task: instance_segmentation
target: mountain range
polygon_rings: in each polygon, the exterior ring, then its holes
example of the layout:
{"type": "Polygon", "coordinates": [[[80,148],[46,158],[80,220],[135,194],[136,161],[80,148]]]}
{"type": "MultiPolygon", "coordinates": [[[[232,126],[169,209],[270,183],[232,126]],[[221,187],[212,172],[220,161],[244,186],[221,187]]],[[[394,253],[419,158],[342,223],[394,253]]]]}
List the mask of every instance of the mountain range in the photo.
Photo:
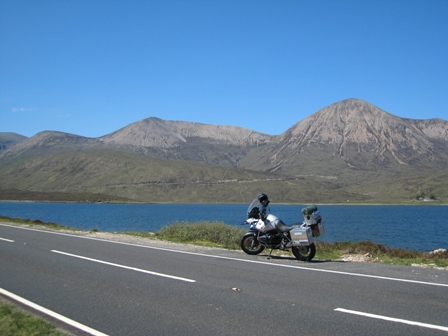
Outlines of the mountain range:
{"type": "Polygon", "coordinates": [[[298,122],[283,133],[275,136],[235,126],[222,126],[180,121],[169,121],[151,117],[133,123],[105,136],[93,138],[53,131],[45,131],[28,138],[12,133],[0,133],[0,198],[31,198],[37,193],[42,197],[57,199],[58,194],[72,199],[124,200],[150,202],[245,202],[258,193],[266,192],[278,202],[356,202],[395,203],[408,202],[420,196],[434,196],[443,202],[448,200],[448,122],[440,119],[417,120],[398,117],[360,99],[346,99],[323,108],[298,122]]]}

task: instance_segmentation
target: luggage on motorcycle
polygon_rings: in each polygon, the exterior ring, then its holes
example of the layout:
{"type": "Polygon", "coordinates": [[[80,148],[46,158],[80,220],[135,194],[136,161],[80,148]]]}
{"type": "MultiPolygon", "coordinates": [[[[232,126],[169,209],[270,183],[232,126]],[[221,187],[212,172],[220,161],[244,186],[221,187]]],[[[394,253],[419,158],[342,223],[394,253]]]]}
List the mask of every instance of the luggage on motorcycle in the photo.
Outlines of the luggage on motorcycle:
{"type": "Polygon", "coordinates": [[[315,212],[319,210],[318,209],[316,205],[314,204],[308,206],[307,207],[302,209],[302,215],[305,216],[310,215],[315,212]]]}
{"type": "Polygon", "coordinates": [[[315,204],[312,204],[307,207],[302,209],[302,214],[304,218],[304,223],[312,229],[313,236],[316,238],[321,236],[324,232],[323,220],[317,207],[315,204]]]}
{"type": "Polygon", "coordinates": [[[311,228],[313,236],[316,238],[317,238],[324,234],[325,230],[324,229],[323,220],[321,219],[315,224],[309,225],[310,229],[311,228]]]}
{"type": "Polygon", "coordinates": [[[290,233],[292,244],[292,246],[307,246],[311,245],[314,241],[314,240],[311,228],[307,227],[296,227],[291,230],[290,233]]]}
{"type": "Polygon", "coordinates": [[[318,222],[321,218],[320,213],[318,210],[317,206],[314,204],[308,206],[307,207],[302,209],[302,214],[304,218],[304,222],[308,225],[317,224],[318,222]]]}
{"type": "Polygon", "coordinates": [[[320,220],[321,222],[322,218],[319,211],[317,211],[309,215],[304,215],[304,223],[308,225],[310,225],[317,224],[320,220]]]}

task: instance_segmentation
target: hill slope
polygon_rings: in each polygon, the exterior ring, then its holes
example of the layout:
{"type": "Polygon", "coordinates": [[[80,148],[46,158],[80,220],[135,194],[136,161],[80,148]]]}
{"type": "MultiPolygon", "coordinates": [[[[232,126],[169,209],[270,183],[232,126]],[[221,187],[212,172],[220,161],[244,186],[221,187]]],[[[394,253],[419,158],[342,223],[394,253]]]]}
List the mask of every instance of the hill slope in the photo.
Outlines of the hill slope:
{"type": "MultiPolygon", "coordinates": [[[[85,200],[110,200],[112,196],[133,201],[154,202],[172,202],[187,203],[191,202],[208,203],[248,202],[256,195],[263,191],[268,192],[280,202],[298,202],[298,200],[336,202],[341,195],[351,197],[341,190],[326,190],[326,181],[315,179],[294,178],[280,175],[211,165],[154,158],[135,154],[94,148],[81,151],[66,151],[62,153],[50,153],[23,160],[15,160],[0,170],[0,195],[20,195],[16,190],[27,191],[29,195],[39,192],[49,195],[54,194],[72,193],[75,200],[84,199],[79,195],[84,195],[85,200]],[[311,189],[316,191],[313,193],[307,193],[311,189]]],[[[26,199],[27,192],[22,192],[22,197],[26,199]]]]}
{"type": "Polygon", "coordinates": [[[5,150],[9,148],[26,139],[28,138],[26,137],[16,133],[8,132],[0,132],[0,153],[5,150]]]}

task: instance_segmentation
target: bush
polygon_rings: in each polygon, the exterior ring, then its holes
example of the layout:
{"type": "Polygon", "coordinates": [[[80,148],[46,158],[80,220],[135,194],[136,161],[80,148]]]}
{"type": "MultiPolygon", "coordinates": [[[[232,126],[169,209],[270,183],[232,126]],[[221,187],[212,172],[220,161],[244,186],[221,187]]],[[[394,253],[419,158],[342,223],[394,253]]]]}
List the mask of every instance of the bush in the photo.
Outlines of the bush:
{"type": "Polygon", "coordinates": [[[166,226],[162,228],[156,233],[156,237],[163,239],[179,242],[186,242],[197,243],[199,242],[216,244],[221,247],[232,249],[236,249],[239,248],[239,242],[242,235],[246,230],[236,227],[227,225],[221,222],[209,222],[205,221],[192,223],[187,221],[176,222],[171,225],[166,226]]]}

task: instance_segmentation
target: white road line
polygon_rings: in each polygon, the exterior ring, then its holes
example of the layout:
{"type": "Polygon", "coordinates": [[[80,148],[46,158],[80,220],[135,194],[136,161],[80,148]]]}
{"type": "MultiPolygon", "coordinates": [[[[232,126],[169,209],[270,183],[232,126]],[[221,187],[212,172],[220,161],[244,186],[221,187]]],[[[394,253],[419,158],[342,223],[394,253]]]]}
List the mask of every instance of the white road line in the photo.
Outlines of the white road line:
{"type": "Polygon", "coordinates": [[[413,321],[395,318],[379,315],[362,312],[344,309],[342,308],[338,308],[334,310],[336,311],[351,314],[368,317],[378,319],[394,322],[407,324],[426,328],[435,329],[448,332],[448,327],[424,323],[413,321]]]}
{"type": "Polygon", "coordinates": [[[85,332],[95,336],[109,336],[106,334],[91,328],[73,320],[66,317],[34,303],[28,300],[6,290],[0,287],[0,294],[10,298],[33,309],[45,314],[62,322],[85,332]]]}
{"type": "Polygon", "coordinates": [[[218,256],[200,253],[176,250],[135,244],[116,241],[97,238],[57,232],[38,230],[39,229],[26,228],[5,224],[0,224],[0,226],[7,226],[15,228],[58,235],[61,235],[85,239],[111,243],[130,246],[133,246],[150,249],[166,251],[177,253],[186,254],[218,259],[229,260],[258,264],[262,264],[279,267],[298,269],[309,271],[328,273],[370,278],[385,280],[402,282],[443,287],[448,287],[448,284],[421,281],[388,277],[364,274],[330,270],[313,268],[303,266],[287,265],[261,261],[236,258],[230,257],[218,256]]]}
{"type": "Polygon", "coordinates": [[[3,238],[0,237],[0,240],[13,243],[14,241],[15,240],[11,240],[3,238]]]}
{"type": "Polygon", "coordinates": [[[51,250],[51,253],[52,252],[64,255],[81,259],[95,262],[108,265],[111,266],[118,267],[135,271],[144,273],[173,279],[192,283],[196,282],[196,280],[165,274],[151,271],[137,268],[119,264],[109,262],[82,256],[68,253],[55,250],[51,250]]]}

